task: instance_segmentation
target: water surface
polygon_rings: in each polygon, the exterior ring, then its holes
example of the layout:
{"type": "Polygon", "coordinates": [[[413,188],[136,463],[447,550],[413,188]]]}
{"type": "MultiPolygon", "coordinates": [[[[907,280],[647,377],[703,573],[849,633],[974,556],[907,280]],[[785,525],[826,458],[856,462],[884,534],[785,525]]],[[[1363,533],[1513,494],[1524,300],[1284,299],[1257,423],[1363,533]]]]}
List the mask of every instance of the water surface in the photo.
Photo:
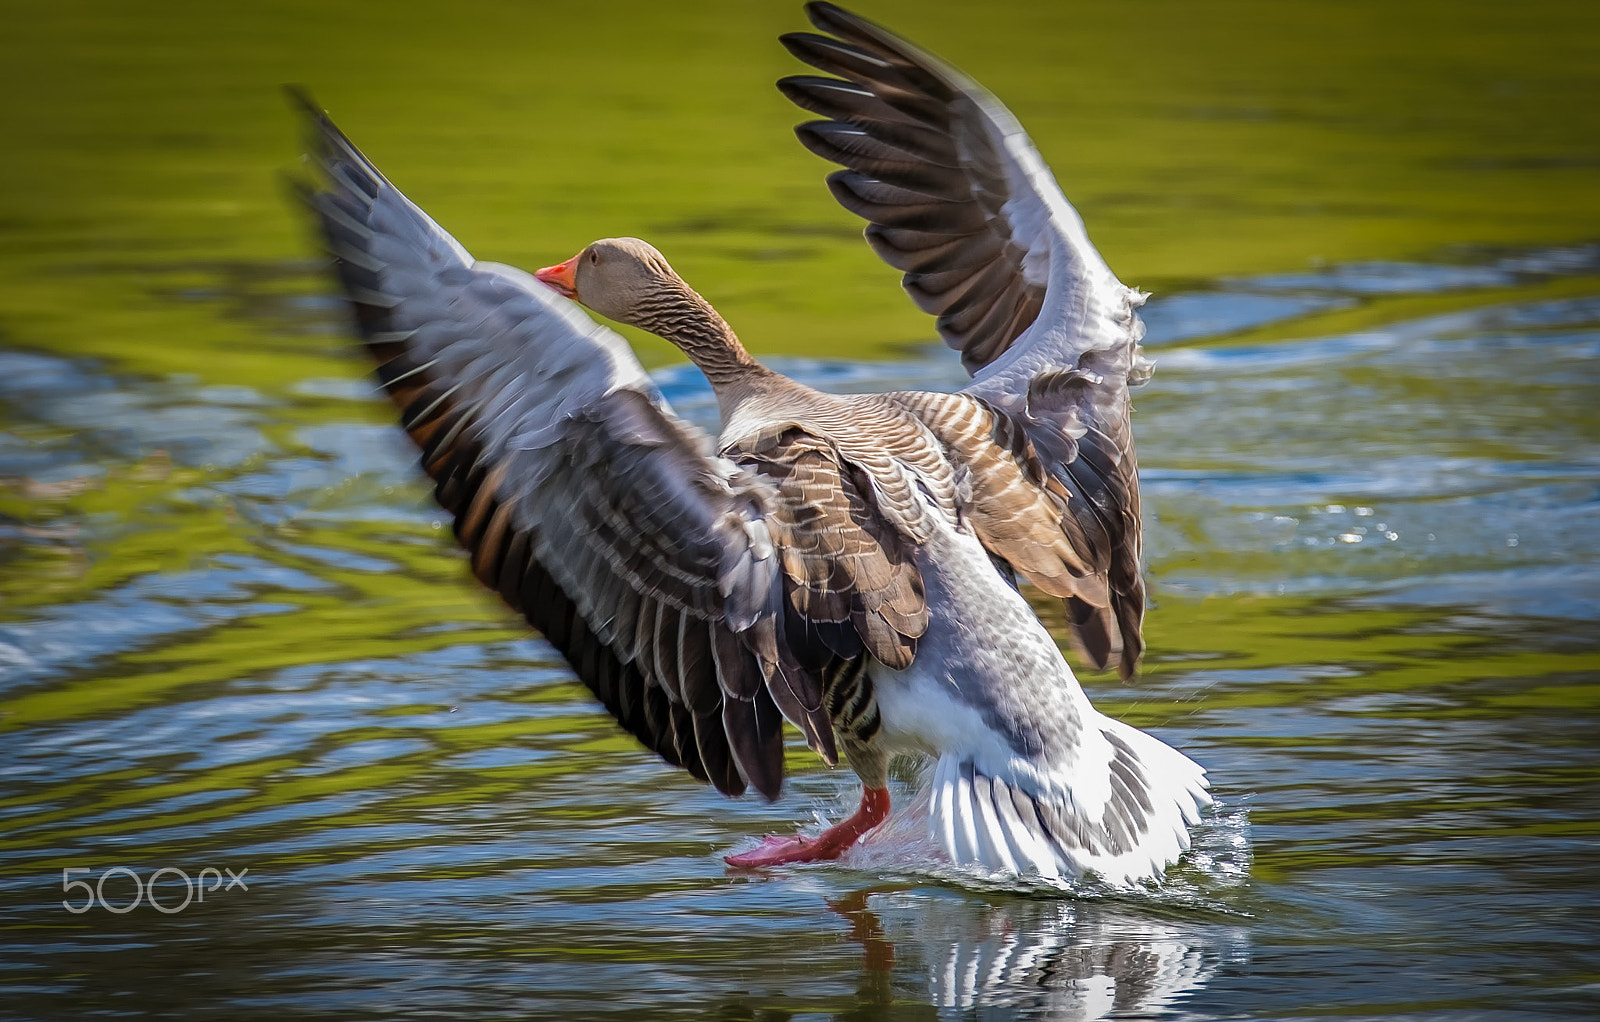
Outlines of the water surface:
{"type": "MultiPolygon", "coordinates": [[[[1595,394],[1600,295],[1498,303],[1357,332],[1272,343],[1158,343],[1158,377],[1138,397],[1155,607],[1149,667],[1134,684],[1088,676],[1096,703],[1176,743],[1211,769],[1221,807],[1164,886],[1132,895],[1086,888],[1067,898],[951,874],[908,822],[838,864],[750,875],[725,868],[717,853],[850,807],[855,782],[794,748],[783,802],[728,801],[661,766],[619,734],[541,641],[527,636],[471,585],[394,429],[374,423],[364,383],[312,378],[291,397],[120,374],[107,365],[15,349],[0,355],[7,432],[0,467],[35,515],[8,520],[4,665],[5,786],[0,874],[12,937],[3,972],[15,1014],[44,1018],[165,1010],[203,1016],[511,1015],[696,1010],[838,1016],[886,1005],[907,1016],[982,1006],[1029,1018],[1548,1015],[1595,1006],[1597,771],[1600,466],[1595,394]],[[62,909],[59,871],[248,869],[247,884],[174,913],[62,909]]],[[[1361,299],[1354,268],[1294,286],[1301,306],[1273,304],[1283,281],[1238,281],[1153,304],[1151,321],[1171,338],[1361,299]]],[[[795,376],[839,389],[956,385],[952,360],[934,350],[900,363],[776,360],[795,376]]],[[[708,414],[710,394],[692,370],[666,369],[658,379],[685,414],[708,414]]],[[[116,908],[135,894],[125,873],[101,888],[116,908]]],[[[185,895],[177,873],[155,888],[169,908],[185,895]]]]}
{"type": "MultiPolygon", "coordinates": [[[[896,778],[906,818],[838,863],[768,873],[730,871],[719,857],[771,833],[848,812],[859,789],[796,744],[785,799],[724,799],[640,751],[598,708],[542,641],[479,590],[450,541],[404,441],[345,339],[337,304],[269,183],[294,149],[271,88],[307,78],[410,176],[401,180],[485,254],[539,265],[597,234],[640,233],[681,259],[756,348],[798,378],[835,390],[957,386],[962,376],[839,216],[787,134],[792,117],[766,83],[794,68],[757,48],[799,22],[790,5],[639,15],[592,58],[578,12],[419,22],[404,6],[364,26],[364,50],[339,12],[199,13],[173,26],[62,4],[0,45],[52,86],[33,109],[3,110],[8,137],[23,140],[0,188],[0,1016],[282,1018],[1572,1018],[1600,1014],[1600,236],[1584,8],[1344,4],[1324,25],[1283,5],[1179,5],[1150,19],[1138,74],[1116,74],[1127,25],[1094,4],[1072,15],[1020,13],[963,29],[960,9],[928,6],[930,41],[970,63],[1026,115],[1124,279],[1153,287],[1147,342],[1155,379],[1135,395],[1153,601],[1147,669],[1132,683],[1084,674],[1101,709],[1150,729],[1209,767],[1220,806],[1165,883],[1132,893],[1081,886],[1068,895],[956,874],[928,848],[911,765],[896,778]],[[204,896],[169,914],[144,901],[121,914],[62,890],[63,869],[97,883],[115,909],[164,868],[209,875],[204,896]],[[592,63],[631,68],[564,91],[592,63]]],[[[705,423],[709,392],[659,347],[644,348],[677,408],[705,423]]],[[[159,906],[183,903],[176,872],[151,885],[159,906]]],[[[913,8],[873,10],[915,26],[913,8]]]]}

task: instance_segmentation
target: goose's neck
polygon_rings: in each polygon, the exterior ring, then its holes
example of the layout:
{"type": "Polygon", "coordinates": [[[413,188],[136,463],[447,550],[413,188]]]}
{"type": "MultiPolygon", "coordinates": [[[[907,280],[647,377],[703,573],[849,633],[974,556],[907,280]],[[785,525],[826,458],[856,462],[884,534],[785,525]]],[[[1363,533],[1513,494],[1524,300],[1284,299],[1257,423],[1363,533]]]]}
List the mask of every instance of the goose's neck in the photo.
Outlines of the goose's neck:
{"type": "Polygon", "coordinates": [[[636,325],[669,341],[682,350],[706,377],[721,400],[725,389],[768,373],[749,353],[729,326],[710,304],[686,284],[676,281],[642,302],[636,310],[636,325]]]}

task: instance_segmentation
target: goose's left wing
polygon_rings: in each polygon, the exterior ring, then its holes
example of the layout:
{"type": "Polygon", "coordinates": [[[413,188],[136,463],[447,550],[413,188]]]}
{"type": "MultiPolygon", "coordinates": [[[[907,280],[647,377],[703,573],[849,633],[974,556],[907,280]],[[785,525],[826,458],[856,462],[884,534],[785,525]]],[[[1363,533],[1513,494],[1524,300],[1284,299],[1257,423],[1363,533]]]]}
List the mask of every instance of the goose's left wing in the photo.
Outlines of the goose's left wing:
{"type": "Polygon", "coordinates": [[[767,521],[777,497],[771,484],[710,450],[709,439],[675,416],[622,339],[525,272],[474,260],[460,244],[388,182],[318,108],[305,103],[322,187],[304,190],[381,381],[397,406],[477,577],[545,634],[620,722],[662,757],[732,795],[750,786],[775,799],[783,774],[780,710],[831,763],[834,741],[818,682],[780,655],[782,573],[767,521]]]}

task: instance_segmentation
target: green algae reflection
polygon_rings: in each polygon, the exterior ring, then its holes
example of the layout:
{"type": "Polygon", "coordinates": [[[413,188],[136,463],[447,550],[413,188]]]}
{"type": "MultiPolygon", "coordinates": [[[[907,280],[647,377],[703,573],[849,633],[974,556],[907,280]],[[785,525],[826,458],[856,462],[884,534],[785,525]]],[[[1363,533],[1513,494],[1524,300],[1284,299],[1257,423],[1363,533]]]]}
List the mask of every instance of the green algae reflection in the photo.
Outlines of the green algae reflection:
{"type": "MultiPolygon", "coordinates": [[[[278,94],[285,81],[308,85],[399,184],[481,256],[535,267],[561,258],[598,235],[637,234],[656,242],[759,351],[881,356],[931,333],[821,185],[826,166],[796,145],[788,128],[802,118],[771,85],[799,69],[774,38],[804,25],[797,3],[506,5],[459,15],[409,1],[371,9],[298,3],[126,5],[71,1],[31,7],[0,36],[0,133],[7,151],[0,168],[0,325],[11,343],[110,358],[131,369],[279,389],[310,376],[349,373],[340,345],[173,294],[205,293],[240,266],[265,287],[310,248],[274,177],[295,162],[298,130],[278,94]]],[[[1579,2],[1086,3],[868,3],[863,10],[961,65],[1008,101],[1029,128],[1113,266],[1126,282],[1161,292],[1188,281],[1362,259],[1424,257],[1455,245],[1529,245],[1588,239],[1600,234],[1600,10],[1579,2]]],[[[670,357],[662,344],[637,338],[651,361],[670,357]]]]}

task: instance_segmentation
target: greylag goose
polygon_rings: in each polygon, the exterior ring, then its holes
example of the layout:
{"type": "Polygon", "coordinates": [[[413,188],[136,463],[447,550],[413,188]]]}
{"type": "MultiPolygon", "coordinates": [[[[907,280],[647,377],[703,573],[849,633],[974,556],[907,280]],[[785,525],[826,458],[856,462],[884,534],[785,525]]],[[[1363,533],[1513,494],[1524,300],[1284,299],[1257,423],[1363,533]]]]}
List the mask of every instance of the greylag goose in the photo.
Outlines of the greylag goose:
{"type": "Polygon", "coordinates": [[[644,241],[608,238],[535,275],[475,258],[405,196],[316,107],[306,103],[320,182],[304,188],[380,381],[397,406],[477,577],[544,634],[620,723],[664,759],[728,794],[780,795],[784,720],[831,766],[843,751],[864,785],[858,812],[815,837],[772,838],[727,862],[752,867],[836,858],[888,816],[887,761],[899,752],[931,756],[929,832],[956,864],[1061,880],[1093,872],[1114,885],[1158,875],[1181,854],[1208,798],[1203,769],[1156,738],[1094,710],[1054,641],[1016,587],[1018,577],[1065,602],[1074,642],[1093,663],[1131,674],[1143,653],[1139,502],[1127,389],[1149,373],[1140,351],[1139,296],[1112,275],[1018,123],[995,99],[961,74],[883,29],[827,3],[806,7],[822,32],[782,38],[801,60],[839,77],[787,77],[779,88],[822,118],[797,129],[808,148],[846,166],[828,178],[837,199],[869,222],[866,234],[974,376],[960,393],[822,394],[755,361],[720,316],[644,241]],[[723,430],[717,444],[677,417],[621,338],[568,301],[668,338],[704,372],[718,400],[723,430]]]}

